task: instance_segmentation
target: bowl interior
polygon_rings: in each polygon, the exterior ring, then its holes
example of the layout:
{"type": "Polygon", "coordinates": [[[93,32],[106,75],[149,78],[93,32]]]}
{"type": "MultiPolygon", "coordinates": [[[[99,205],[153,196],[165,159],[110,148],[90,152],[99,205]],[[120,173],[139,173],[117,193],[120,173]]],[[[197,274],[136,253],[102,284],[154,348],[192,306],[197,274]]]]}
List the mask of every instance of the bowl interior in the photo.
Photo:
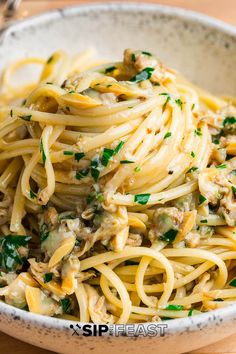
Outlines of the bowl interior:
{"type": "MultiPolygon", "coordinates": [[[[123,50],[128,47],[152,51],[167,65],[174,67],[195,83],[216,93],[233,94],[236,90],[236,70],[234,70],[236,63],[236,29],[230,26],[204,16],[182,10],[154,5],[116,4],[100,5],[84,6],[51,12],[17,24],[5,32],[0,38],[0,70],[8,63],[23,57],[33,56],[48,57],[54,50],[63,49],[72,55],[91,46],[97,50],[101,57],[113,60],[121,59],[123,50]]],[[[218,315],[206,314],[201,315],[202,321],[206,323],[210,320],[214,323],[223,312],[225,320],[235,317],[236,304],[229,309],[213,311],[218,315]]],[[[8,305],[0,304],[1,311],[13,316],[16,313],[29,322],[30,316],[34,322],[41,322],[42,318],[13,308],[9,309],[8,305]]],[[[201,322],[199,315],[193,318],[187,318],[171,322],[170,327],[175,331],[185,326],[198,326],[201,322]]],[[[62,321],[47,318],[45,322],[47,326],[62,327],[62,321]]]]}
{"type": "Polygon", "coordinates": [[[62,49],[73,55],[89,47],[94,47],[102,58],[113,59],[121,58],[124,49],[128,47],[152,51],[166,64],[178,70],[195,83],[216,93],[234,94],[236,86],[236,70],[234,70],[236,62],[236,30],[230,26],[204,16],[179,9],[150,5],[124,4],[111,4],[109,5],[100,5],[84,6],[52,12],[18,24],[6,32],[0,40],[0,67],[13,60],[27,56],[49,56],[55,49],[62,49]]]}

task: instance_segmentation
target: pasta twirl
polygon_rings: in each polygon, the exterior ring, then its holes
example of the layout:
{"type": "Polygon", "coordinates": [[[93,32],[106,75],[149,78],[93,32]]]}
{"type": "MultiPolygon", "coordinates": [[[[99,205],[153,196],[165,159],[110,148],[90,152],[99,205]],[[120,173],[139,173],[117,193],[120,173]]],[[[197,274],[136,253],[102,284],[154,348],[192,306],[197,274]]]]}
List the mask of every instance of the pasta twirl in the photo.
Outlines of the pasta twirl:
{"type": "Polygon", "coordinates": [[[145,51],[125,49],[123,62],[99,63],[90,49],[73,60],[60,50],[47,59],[29,58],[10,65],[4,72],[0,96],[0,226],[1,230],[0,245],[0,298],[9,304],[38,314],[98,323],[133,323],[186,317],[231,304],[236,298],[235,268],[236,264],[236,137],[236,109],[232,100],[216,97],[189,83],[173,70],[164,66],[153,54],[145,51]],[[37,81],[14,87],[12,80],[15,72],[27,64],[42,65],[42,73],[37,81]],[[18,101],[25,97],[24,103],[18,101]]]}

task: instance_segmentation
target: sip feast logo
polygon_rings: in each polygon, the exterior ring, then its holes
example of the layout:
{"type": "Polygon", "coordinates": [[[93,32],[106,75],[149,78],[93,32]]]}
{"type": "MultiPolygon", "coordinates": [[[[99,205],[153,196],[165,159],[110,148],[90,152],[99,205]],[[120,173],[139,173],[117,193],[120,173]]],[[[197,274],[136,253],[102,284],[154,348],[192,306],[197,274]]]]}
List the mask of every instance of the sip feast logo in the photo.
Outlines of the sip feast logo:
{"type": "Polygon", "coordinates": [[[70,327],[73,331],[72,336],[76,335],[79,336],[81,335],[86,337],[89,336],[101,336],[106,333],[109,332],[109,326],[107,325],[102,325],[90,324],[78,325],[80,324],[72,325],[71,323],[70,327]]]}
{"type": "Polygon", "coordinates": [[[147,325],[141,324],[114,325],[96,324],[70,324],[70,328],[72,331],[72,336],[86,336],[84,337],[93,336],[102,336],[108,334],[118,337],[121,336],[134,337],[146,337],[148,336],[153,337],[158,336],[162,337],[165,336],[168,326],[167,324],[161,323],[152,323],[147,325]]]}

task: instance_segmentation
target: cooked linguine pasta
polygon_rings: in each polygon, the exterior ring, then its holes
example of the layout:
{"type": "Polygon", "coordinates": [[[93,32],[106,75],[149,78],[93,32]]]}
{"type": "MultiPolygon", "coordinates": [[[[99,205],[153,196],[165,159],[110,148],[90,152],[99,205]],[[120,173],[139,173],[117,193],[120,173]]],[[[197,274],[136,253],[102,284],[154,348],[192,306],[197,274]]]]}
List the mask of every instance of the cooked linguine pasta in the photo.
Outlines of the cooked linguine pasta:
{"type": "Polygon", "coordinates": [[[99,62],[89,49],[72,60],[64,52],[57,51],[47,61],[36,58],[28,58],[11,65],[3,72],[0,100],[0,227],[1,231],[0,246],[0,298],[7,303],[34,313],[85,322],[104,323],[134,323],[179,318],[229,305],[236,300],[236,282],[234,278],[236,259],[236,110],[233,99],[216,97],[190,84],[174,71],[166,67],[149,52],[127,49],[122,62],[109,63],[99,62]],[[15,86],[13,80],[19,69],[32,64],[43,66],[39,81],[15,86]]]}

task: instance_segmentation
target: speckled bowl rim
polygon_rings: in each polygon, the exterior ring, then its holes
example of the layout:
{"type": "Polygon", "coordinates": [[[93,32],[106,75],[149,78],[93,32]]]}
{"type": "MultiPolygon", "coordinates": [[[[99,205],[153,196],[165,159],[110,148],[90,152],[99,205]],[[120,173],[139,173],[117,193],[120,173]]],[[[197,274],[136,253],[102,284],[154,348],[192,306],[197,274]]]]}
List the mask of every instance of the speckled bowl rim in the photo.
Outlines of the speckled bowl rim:
{"type": "MultiPolygon", "coordinates": [[[[17,22],[4,31],[0,33],[0,45],[10,35],[19,30],[26,29],[55,20],[65,17],[72,17],[80,13],[87,13],[91,11],[99,11],[101,10],[109,12],[110,10],[120,12],[129,10],[135,12],[140,10],[147,13],[153,13],[157,12],[160,14],[174,16],[181,19],[201,24],[218,32],[221,32],[232,37],[236,38],[236,27],[219,20],[203,14],[175,7],[159,5],[160,4],[148,4],[132,2],[133,3],[123,2],[117,2],[113,3],[99,3],[86,5],[86,4],[48,11],[48,12],[17,22]]],[[[176,319],[162,322],[168,324],[168,335],[172,335],[183,331],[184,328],[190,331],[199,330],[203,325],[207,323],[207,327],[214,327],[217,322],[224,324],[236,318],[236,302],[227,307],[214,310],[194,316],[176,319]]],[[[67,320],[35,314],[19,309],[0,301],[0,314],[38,326],[43,326],[47,328],[53,328],[57,330],[69,330],[71,324],[76,322],[67,320]]],[[[108,336],[111,335],[112,332],[104,335],[108,336]]],[[[144,326],[148,326],[149,323],[144,323],[144,326]]]]}

